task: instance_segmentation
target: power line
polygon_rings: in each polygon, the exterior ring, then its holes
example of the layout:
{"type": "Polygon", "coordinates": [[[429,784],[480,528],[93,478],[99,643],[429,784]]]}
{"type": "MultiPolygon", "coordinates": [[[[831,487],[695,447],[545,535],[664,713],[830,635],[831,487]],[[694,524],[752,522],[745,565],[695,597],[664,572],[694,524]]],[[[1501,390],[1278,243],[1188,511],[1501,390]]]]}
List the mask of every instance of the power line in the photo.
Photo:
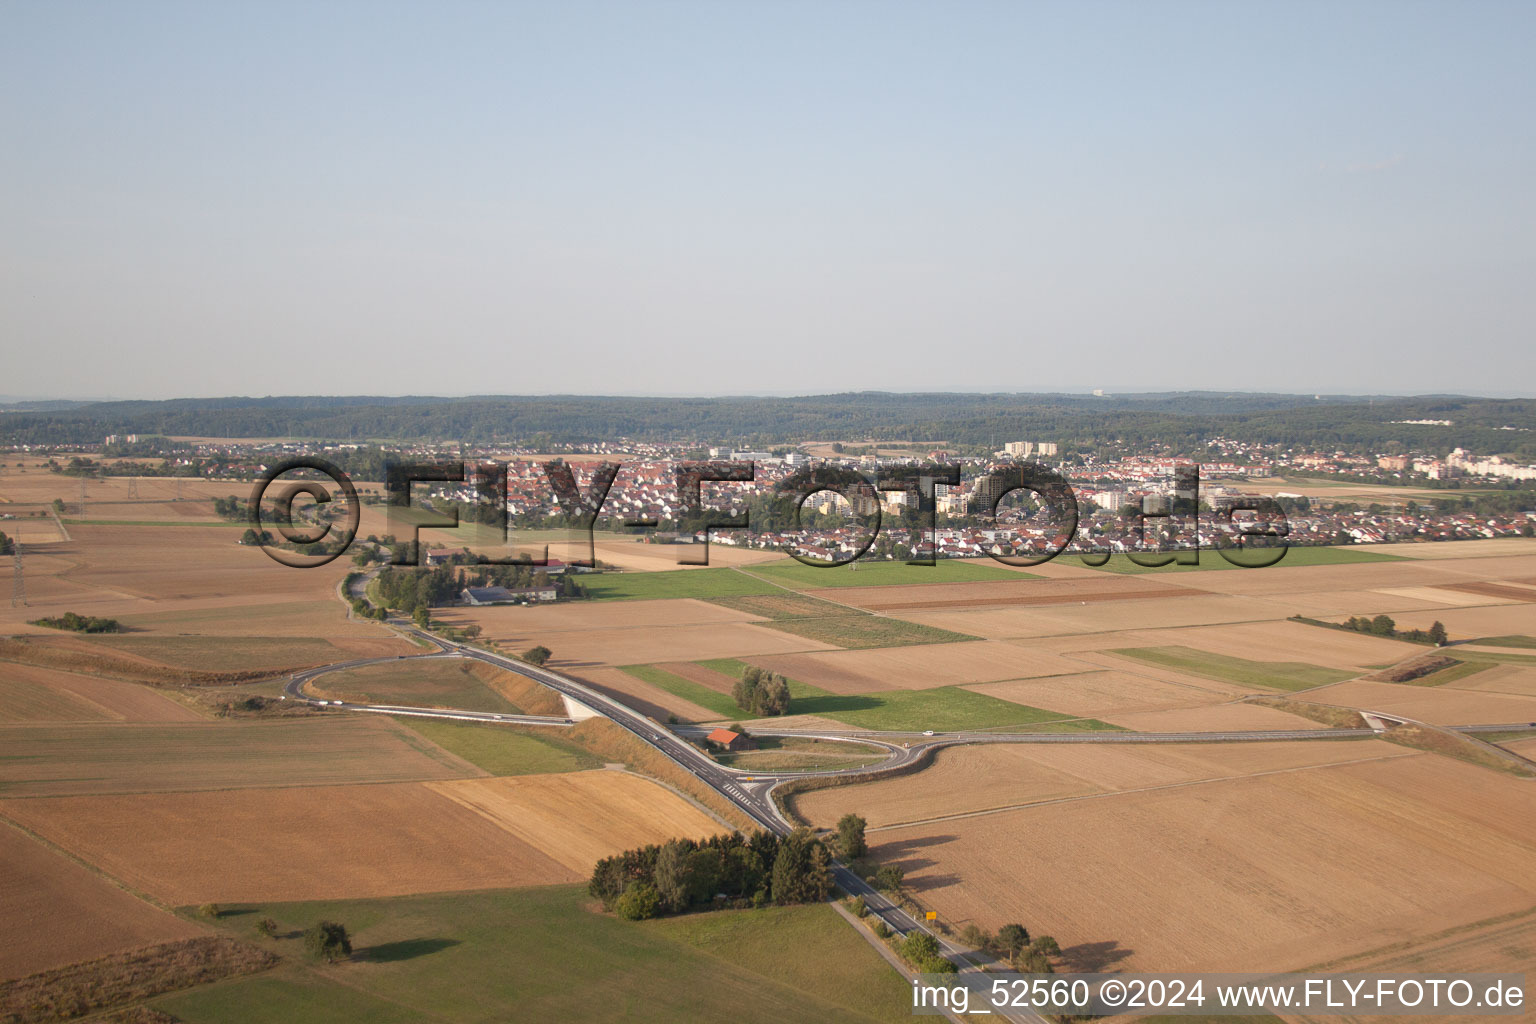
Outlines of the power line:
{"type": "Polygon", "coordinates": [[[86,519],[86,477],[83,475],[79,477],[79,493],[78,512],[79,518],[86,519]]]}
{"type": "Polygon", "coordinates": [[[11,603],[12,607],[27,606],[28,602],[25,593],[22,546],[22,543],[19,536],[12,539],[13,555],[13,593],[11,603]]]}
{"type": "Polygon", "coordinates": [[[138,481],[136,477],[129,476],[127,484],[127,497],[137,499],[139,495],[138,481]]]}

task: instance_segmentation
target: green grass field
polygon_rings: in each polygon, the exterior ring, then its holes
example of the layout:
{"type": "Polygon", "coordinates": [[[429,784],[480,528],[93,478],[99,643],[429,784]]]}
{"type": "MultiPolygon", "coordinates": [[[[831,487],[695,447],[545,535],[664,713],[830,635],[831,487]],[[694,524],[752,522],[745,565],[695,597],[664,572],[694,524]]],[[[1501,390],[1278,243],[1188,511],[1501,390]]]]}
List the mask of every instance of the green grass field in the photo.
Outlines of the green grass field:
{"type": "Polygon", "coordinates": [[[264,905],[221,920],[219,926],[291,958],[291,963],[271,972],[154,999],[153,1005],[189,1024],[287,1024],[292,1021],[401,1022],[604,1021],[664,1022],[729,1020],[743,1024],[781,1024],[786,1021],[899,1022],[910,1020],[908,984],[828,905],[708,913],[636,924],[592,911],[583,885],[344,902],[264,905]],[[354,962],[322,967],[305,960],[297,933],[321,918],[343,922],[354,935],[354,962]],[[279,940],[253,939],[252,923],[268,915],[277,921],[279,940]]]}
{"type": "Polygon", "coordinates": [[[1134,658],[1152,664],[1188,672],[1208,678],[1244,685],[1256,685],[1282,690],[1295,691],[1353,678],[1357,673],[1298,662],[1261,662],[1221,655],[1181,646],[1158,647],[1111,650],[1107,653],[1134,658]]]}
{"type": "Polygon", "coordinates": [[[955,583],[1006,580],[1020,581],[1039,578],[1031,574],[998,566],[955,560],[939,560],[934,566],[915,566],[900,562],[857,562],[857,569],[847,566],[824,568],[811,566],[792,560],[751,566],[745,571],[796,589],[804,590],[832,587],[861,587],[937,583],[955,583]]]}
{"type": "Polygon", "coordinates": [[[518,727],[400,716],[399,721],[435,744],[493,775],[504,776],[569,772],[600,768],[603,761],[578,746],[561,741],[558,728],[536,726],[518,727]]]}
{"type": "MultiPolygon", "coordinates": [[[[1026,726],[1032,730],[1046,723],[1057,723],[1042,731],[1090,731],[1113,730],[1117,727],[1092,719],[1080,719],[1064,714],[999,699],[954,686],[922,690],[894,690],[851,695],[839,695],[790,678],[791,714],[822,715],[861,729],[903,731],[949,731],[1026,726]]],[[[737,659],[715,659],[698,663],[735,679],[747,664],[737,659]]]]}
{"type": "MultiPolygon", "coordinates": [[[[1343,547],[1294,546],[1286,549],[1284,555],[1274,568],[1398,561],[1406,560],[1400,556],[1343,547]]],[[[1137,564],[1121,553],[1112,554],[1104,566],[1088,566],[1107,572],[1130,574],[1224,570],[1244,568],[1230,562],[1216,550],[1206,549],[1199,552],[1199,562],[1195,565],[1170,564],[1162,567],[1148,567],[1137,564]]],[[[1256,551],[1250,557],[1259,558],[1272,557],[1268,551],[1256,551]]],[[[1071,556],[1063,556],[1068,564],[1087,564],[1071,556]]],[[[1250,556],[1242,552],[1235,552],[1233,556],[1241,559],[1250,556]]]]}
{"type": "Polygon", "coordinates": [[[652,665],[622,666],[623,671],[636,678],[662,689],[667,692],[717,713],[723,718],[742,717],[744,713],[731,697],[652,665]]]}
{"type": "Polygon", "coordinates": [[[591,598],[604,600],[696,598],[703,599],[773,593],[778,589],[771,584],[727,567],[653,572],[595,573],[581,575],[580,581],[591,598]]]}

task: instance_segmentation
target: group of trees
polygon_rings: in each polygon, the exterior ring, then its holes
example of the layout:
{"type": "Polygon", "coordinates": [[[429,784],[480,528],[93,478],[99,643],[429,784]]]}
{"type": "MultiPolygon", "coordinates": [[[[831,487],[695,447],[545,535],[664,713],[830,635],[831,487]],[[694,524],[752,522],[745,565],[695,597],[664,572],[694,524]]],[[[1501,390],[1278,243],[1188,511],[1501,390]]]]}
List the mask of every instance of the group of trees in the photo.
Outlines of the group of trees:
{"type": "Polygon", "coordinates": [[[781,716],[788,712],[791,700],[787,681],[783,675],[751,666],[745,666],[733,688],[733,697],[739,708],[757,717],[781,716]]]}
{"type": "Polygon", "coordinates": [[[108,633],[123,632],[124,628],[118,620],[101,617],[82,616],[73,612],[66,612],[60,617],[47,617],[32,621],[32,624],[63,630],[87,633],[108,633]]]}
{"type": "Polygon", "coordinates": [[[1048,935],[1031,938],[1029,931],[1022,924],[1012,923],[1003,926],[995,933],[987,932],[973,923],[965,926],[960,935],[961,941],[967,945],[983,950],[1010,963],[1016,971],[1023,973],[1055,973],[1050,957],[1061,953],[1057,940],[1048,935]]]}
{"type": "Polygon", "coordinates": [[[465,587],[501,586],[513,590],[554,585],[561,597],[576,598],[586,597],[585,587],[568,575],[551,577],[540,567],[532,564],[482,565],[452,560],[446,564],[430,568],[393,566],[378,576],[378,594],[387,606],[412,615],[418,610],[456,603],[465,587]]]}
{"type": "Polygon", "coordinates": [[[1395,620],[1384,614],[1379,614],[1371,618],[1352,616],[1341,625],[1343,629],[1379,636],[1442,646],[1448,642],[1448,635],[1445,626],[1438,620],[1434,621],[1428,630],[1415,629],[1400,631],[1396,628],[1395,620]]]}
{"type": "Polygon", "coordinates": [[[233,495],[225,497],[214,497],[212,501],[216,514],[225,519],[233,521],[246,521],[250,515],[248,503],[243,499],[233,495]]]}
{"type": "Polygon", "coordinates": [[[782,838],[768,831],[713,836],[703,840],[675,839],[664,844],[631,849],[597,862],[589,886],[589,893],[603,902],[604,907],[632,921],[716,903],[744,906],[781,905],[818,902],[827,898],[832,889],[831,854],[809,829],[801,828],[782,838]]]}

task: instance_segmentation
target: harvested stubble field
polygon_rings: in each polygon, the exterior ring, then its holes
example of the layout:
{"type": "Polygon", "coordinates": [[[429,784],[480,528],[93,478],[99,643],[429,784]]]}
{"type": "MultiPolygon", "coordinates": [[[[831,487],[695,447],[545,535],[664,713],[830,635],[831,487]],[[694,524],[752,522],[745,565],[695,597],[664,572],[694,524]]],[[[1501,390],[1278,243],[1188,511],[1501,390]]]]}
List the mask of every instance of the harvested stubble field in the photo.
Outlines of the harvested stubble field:
{"type": "Polygon", "coordinates": [[[446,708],[500,713],[563,714],[563,704],[556,693],[522,676],[476,660],[451,657],[420,657],[346,669],[320,675],[307,688],[318,697],[358,702],[446,708]]]}
{"type": "Polygon", "coordinates": [[[1148,732],[1236,732],[1262,730],[1300,730],[1326,728],[1322,724],[1275,709],[1248,703],[1232,703],[1205,707],[1124,713],[1104,716],[1105,721],[1129,730],[1148,732]]]}
{"type": "Polygon", "coordinates": [[[11,724],[30,722],[164,722],[202,721],[205,716],[168,696],[137,684],[13,662],[0,663],[0,723],[11,724]]]}
{"type": "Polygon", "coordinates": [[[155,725],[143,724],[16,726],[0,728],[0,792],[5,798],[222,789],[459,778],[479,774],[476,769],[387,718],[333,712],[300,719],[155,725]]]}
{"type": "Polygon", "coordinates": [[[1112,964],[1122,970],[1285,970],[1469,924],[1536,905],[1536,792],[1528,783],[1435,755],[1411,754],[1405,757],[1206,783],[1144,793],[1100,797],[882,831],[872,855],[908,867],[907,878],[923,902],[954,924],[972,920],[989,929],[1016,919],[1059,939],[1067,966],[1079,970],[1112,964]]]}
{"type": "Polygon", "coordinates": [[[425,784],[429,788],[477,814],[548,855],[580,877],[588,875],[596,861],[624,849],[656,843],[680,836],[702,837],[720,831],[717,820],[651,781],[626,772],[599,769],[571,774],[545,774],[509,778],[477,779],[425,784]]]}
{"type": "Polygon", "coordinates": [[[1106,669],[1033,679],[1024,679],[974,685],[966,688],[975,692],[1028,705],[1050,707],[1072,715],[1106,717],[1129,713],[1205,707],[1222,704],[1243,695],[1246,691],[1228,683],[1196,679],[1185,681],[1113,669],[1106,669]]]}
{"type": "Polygon", "coordinates": [[[1456,687],[1460,689],[1536,697],[1536,666],[1526,666],[1511,664],[1491,664],[1470,677],[1464,677],[1456,681],[1456,687]]]}
{"type": "MultiPolygon", "coordinates": [[[[1398,715],[1436,725],[1487,724],[1536,721],[1536,697],[1463,688],[1459,683],[1427,688],[1375,682],[1351,681],[1313,691],[1306,696],[1312,700],[1398,715]]],[[[1475,681],[1476,675],[1464,682],[1475,681]]]]}
{"type": "Polygon", "coordinates": [[[0,979],[12,979],[77,961],[160,942],[201,935],[203,930],[139,899],[14,828],[0,822],[0,893],[0,917],[17,940],[0,943],[0,979]]]}
{"type": "Polygon", "coordinates": [[[1081,671],[1082,665],[1055,653],[996,641],[976,641],[964,643],[922,645],[904,648],[819,652],[773,656],[715,655],[743,657],[755,665],[772,670],[834,694],[855,694],[897,689],[919,689],[949,685],[962,685],[1081,671]]]}
{"type": "Polygon", "coordinates": [[[481,816],[419,783],[386,784],[52,798],[0,802],[1,812],[132,886],[172,904],[392,895],[577,881],[580,875],[481,816]]]}
{"type": "Polygon", "coordinates": [[[915,775],[808,792],[792,797],[794,809],[804,820],[828,826],[850,810],[866,817],[872,829],[1108,793],[1131,792],[1384,757],[1411,756],[1398,747],[1373,739],[1333,742],[1256,742],[1237,744],[1075,745],[987,744],[955,747],[939,750],[932,765],[915,775]]]}

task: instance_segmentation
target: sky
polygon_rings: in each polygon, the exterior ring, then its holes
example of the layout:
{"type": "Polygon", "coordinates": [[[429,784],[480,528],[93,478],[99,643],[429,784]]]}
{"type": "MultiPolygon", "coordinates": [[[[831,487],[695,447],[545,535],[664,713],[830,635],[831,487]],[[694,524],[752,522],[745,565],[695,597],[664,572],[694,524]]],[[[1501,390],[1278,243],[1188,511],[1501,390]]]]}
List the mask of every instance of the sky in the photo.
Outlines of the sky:
{"type": "Polygon", "coordinates": [[[820,2],[294,3],[4,0],[0,15],[0,396],[144,398],[285,394],[806,394],[861,389],[998,391],[1195,389],[1351,393],[1536,394],[1536,60],[1536,5],[1528,3],[820,2]]]}

